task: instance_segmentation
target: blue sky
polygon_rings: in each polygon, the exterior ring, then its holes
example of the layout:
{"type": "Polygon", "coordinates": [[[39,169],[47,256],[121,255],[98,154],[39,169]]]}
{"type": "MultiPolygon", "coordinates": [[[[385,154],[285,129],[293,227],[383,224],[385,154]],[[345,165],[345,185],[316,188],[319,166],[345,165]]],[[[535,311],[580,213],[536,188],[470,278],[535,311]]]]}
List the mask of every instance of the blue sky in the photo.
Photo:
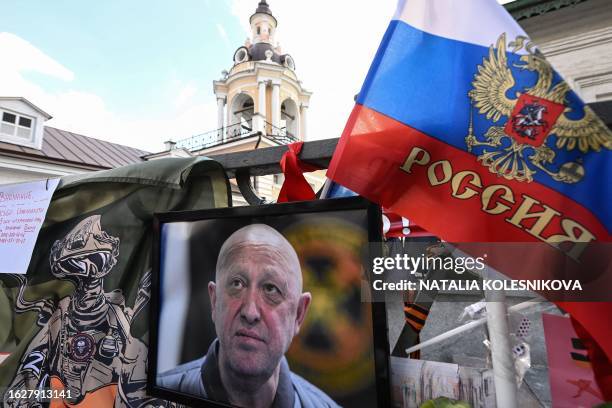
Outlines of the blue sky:
{"type": "MultiPolygon", "coordinates": [[[[12,2],[11,7],[4,7],[0,20],[0,55],[4,56],[0,69],[0,94],[6,96],[24,96],[54,117],[47,124],[87,135],[152,151],[162,150],[163,140],[176,140],[216,128],[216,104],[212,90],[212,81],[219,78],[222,70],[231,68],[233,51],[247,38],[248,19],[255,9],[259,0],[183,0],[174,2],[157,0],[103,1],[59,0],[26,0],[12,2]]],[[[374,54],[396,6],[396,0],[378,0],[374,3],[368,0],[268,0],[279,23],[277,38],[285,51],[295,58],[298,75],[307,89],[313,91],[308,124],[310,139],[339,137],[374,54]]]]}
{"type": "Polygon", "coordinates": [[[0,85],[0,94],[26,97],[55,117],[46,124],[152,150],[160,150],[164,139],[187,137],[194,133],[211,130],[208,118],[214,101],[212,94],[212,80],[220,76],[221,70],[229,68],[234,49],[244,41],[245,33],[239,19],[232,14],[232,1],[185,0],[180,2],[156,1],[37,1],[16,1],[12,7],[5,7],[0,22],[3,44],[11,50],[18,49],[19,61],[8,61],[13,67],[12,71],[0,85]],[[149,128],[160,121],[170,122],[190,109],[199,110],[202,120],[198,126],[192,112],[189,126],[179,126],[174,133],[168,123],[164,123],[167,135],[156,134],[153,142],[141,134],[149,130],[145,125],[140,132],[135,124],[150,121],[149,128]],[[132,140],[119,129],[123,124],[139,133],[137,140],[132,140]],[[113,122],[114,126],[95,126],[94,113],[113,122]],[[74,106],[92,106],[86,113],[74,106]]]}
{"type": "MultiPolygon", "coordinates": [[[[216,24],[223,24],[231,42],[235,44],[242,40],[242,31],[237,19],[232,16],[228,4],[220,1],[185,0],[178,2],[158,1],[39,1],[16,1],[13,7],[4,7],[2,30],[13,33],[26,40],[77,74],[70,85],[74,88],[86,89],[113,103],[114,108],[120,111],[161,114],[162,105],[155,101],[170,96],[168,86],[177,81],[191,82],[199,88],[211,87],[207,79],[218,74],[230,59],[233,51],[228,42],[221,40],[216,24]]],[[[57,79],[31,73],[27,75],[50,90],[59,89],[66,85],[57,79]]]]}

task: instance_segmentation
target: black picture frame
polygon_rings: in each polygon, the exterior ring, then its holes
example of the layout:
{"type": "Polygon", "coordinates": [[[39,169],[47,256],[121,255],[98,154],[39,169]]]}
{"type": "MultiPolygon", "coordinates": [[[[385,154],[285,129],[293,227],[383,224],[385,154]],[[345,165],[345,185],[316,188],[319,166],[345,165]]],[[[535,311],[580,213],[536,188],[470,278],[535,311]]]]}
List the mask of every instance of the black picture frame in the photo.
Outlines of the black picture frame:
{"type": "MultiPolygon", "coordinates": [[[[192,222],[204,220],[220,220],[234,218],[256,218],[299,214],[361,210],[367,213],[367,232],[369,244],[369,259],[382,253],[382,231],[381,208],[361,197],[344,198],[252,206],[176,212],[158,213],[154,215],[152,259],[152,272],[150,310],[150,331],[148,353],[148,369],[147,390],[149,395],[177,403],[200,407],[230,407],[230,405],[164,388],[156,385],[158,359],[159,321],[161,310],[160,300],[161,296],[161,231],[164,224],[180,222],[192,222]],[[370,243],[381,243],[381,245],[374,245],[370,243]]],[[[374,356],[376,397],[377,404],[380,408],[390,406],[389,350],[387,316],[385,302],[371,302],[372,330],[373,341],[372,350],[374,356]]],[[[364,262],[364,269],[368,279],[372,279],[371,263],[364,262]]]]}

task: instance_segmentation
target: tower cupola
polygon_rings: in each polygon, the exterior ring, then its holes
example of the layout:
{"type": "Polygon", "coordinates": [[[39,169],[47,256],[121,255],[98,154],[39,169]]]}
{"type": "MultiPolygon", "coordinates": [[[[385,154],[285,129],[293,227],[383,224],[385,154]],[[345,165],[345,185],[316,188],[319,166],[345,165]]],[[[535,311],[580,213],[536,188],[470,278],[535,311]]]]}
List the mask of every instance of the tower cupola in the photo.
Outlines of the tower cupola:
{"type": "Polygon", "coordinates": [[[273,15],[269,5],[265,0],[261,0],[258,5],[254,14],[250,16],[251,37],[247,39],[245,45],[238,48],[234,54],[234,64],[238,64],[250,61],[259,61],[277,64],[284,66],[292,70],[296,69],[293,58],[287,54],[283,54],[280,47],[275,40],[276,29],[278,25],[278,21],[273,15]]]}
{"type": "Polygon", "coordinates": [[[263,42],[271,45],[276,46],[274,39],[276,29],[278,24],[277,20],[273,15],[269,6],[265,0],[261,0],[254,14],[250,18],[252,44],[255,44],[263,42]]]}

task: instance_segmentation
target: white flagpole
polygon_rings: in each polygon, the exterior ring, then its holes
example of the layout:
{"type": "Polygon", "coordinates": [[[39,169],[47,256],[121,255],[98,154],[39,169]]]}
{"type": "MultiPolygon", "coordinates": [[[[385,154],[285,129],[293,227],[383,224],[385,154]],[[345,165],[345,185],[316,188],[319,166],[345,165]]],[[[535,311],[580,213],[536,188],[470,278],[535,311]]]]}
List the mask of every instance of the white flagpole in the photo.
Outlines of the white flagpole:
{"type": "MultiPolygon", "coordinates": [[[[518,408],[518,393],[514,360],[511,349],[506,302],[506,297],[504,291],[493,291],[485,290],[486,310],[487,325],[489,334],[495,389],[497,408],[518,408]]],[[[492,276],[487,267],[487,271],[483,271],[483,276],[492,276]]]]}
{"type": "MultiPolygon", "coordinates": [[[[479,319],[471,321],[463,325],[445,332],[406,349],[406,354],[410,354],[414,352],[436,344],[460,334],[485,324],[488,318],[484,317],[479,319]]],[[[538,300],[529,300],[507,308],[509,312],[517,312],[542,302],[538,300]]]]}

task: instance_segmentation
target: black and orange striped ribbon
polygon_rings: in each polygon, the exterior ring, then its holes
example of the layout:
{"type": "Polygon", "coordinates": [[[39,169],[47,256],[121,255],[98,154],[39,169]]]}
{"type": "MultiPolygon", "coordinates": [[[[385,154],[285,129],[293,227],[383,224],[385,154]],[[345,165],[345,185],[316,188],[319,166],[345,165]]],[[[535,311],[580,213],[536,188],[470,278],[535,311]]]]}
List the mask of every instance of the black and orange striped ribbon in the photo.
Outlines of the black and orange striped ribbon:
{"type": "MultiPolygon", "coordinates": [[[[423,327],[427,318],[429,311],[430,310],[415,303],[408,302],[404,302],[404,312],[405,320],[406,324],[410,326],[415,332],[417,336],[415,345],[421,340],[419,334],[423,327]]],[[[410,354],[410,358],[416,359],[420,359],[420,351],[418,350],[410,354]]]]}

